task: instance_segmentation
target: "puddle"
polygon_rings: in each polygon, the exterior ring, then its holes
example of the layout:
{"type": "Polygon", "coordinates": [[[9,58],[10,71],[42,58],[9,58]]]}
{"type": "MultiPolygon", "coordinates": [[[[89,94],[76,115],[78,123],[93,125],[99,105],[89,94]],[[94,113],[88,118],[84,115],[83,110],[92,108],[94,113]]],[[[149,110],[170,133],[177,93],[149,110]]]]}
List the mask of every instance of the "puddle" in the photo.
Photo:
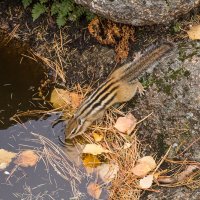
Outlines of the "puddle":
{"type": "MultiPolygon", "coordinates": [[[[53,127],[53,123],[60,117],[60,113],[55,113],[48,116],[35,119],[28,118],[23,120],[22,124],[17,123],[9,119],[17,112],[37,109],[41,109],[41,106],[44,102],[33,101],[33,97],[37,97],[37,89],[45,75],[44,74],[41,65],[28,58],[21,56],[21,51],[14,45],[9,44],[9,47],[0,47],[0,119],[0,148],[17,153],[22,150],[29,149],[36,150],[40,150],[44,149],[44,145],[33,142],[36,138],[32,133],[40,134],[59,146],[58,135],[63,136],[64,132],[64,123],[62,122],[53,127]]],[[[0,171],[0,200],[13,199],[50,200],[54,199],[58,200],[66,200],[85,199],[87,200],[94,199],[87,195],[87,185],[91,182],[95,182],[94,177],[86,175],[85,171],[82,166],[78,169],[82,175],[81,182],[76,182],[72,176],[68,182],[50,165],[44,162],[42,158],[34,167],[27,167],[29,168],[17,167],[13,162],[4,170],[0,171]]],[[[104,189],[101,195],[101,199],[107,199],[107,193],[104,189]]],[[[69,153],[66,149],[65,153],[69,153]]]]}

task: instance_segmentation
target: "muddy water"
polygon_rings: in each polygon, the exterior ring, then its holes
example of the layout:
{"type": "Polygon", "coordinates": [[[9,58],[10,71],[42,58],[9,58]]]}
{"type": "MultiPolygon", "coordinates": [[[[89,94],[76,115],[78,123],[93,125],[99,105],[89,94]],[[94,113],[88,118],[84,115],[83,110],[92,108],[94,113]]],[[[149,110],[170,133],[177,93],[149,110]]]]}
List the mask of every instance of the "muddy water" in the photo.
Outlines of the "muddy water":
{"type": "MultiPolygon", "coordinates": [[[[41,65],[30,59],[22,56],[21,50],[15,46],[9,45],[5,47],[0,46],[0,148],[17,153],[18,152],[25,149],[41,150],[43,149],[43,145],[36,143],[31,140],[36,138],[30,133],[36,133],[44,136],[59,145],[58,136],[63,136],[64,130],[64,123],[62,122],[53,127],[53,123],[59,118],[60,113],[55,113],[45,117],[31,118],[24,118],[21,123],[17,123],[10,118],[19,111],[25,111],[35,109],[41,109],[41,107],[46,107],[45,103],[41,101],[35,100],[32,98],[37,98],[37,89],[45,75],[41,65]]],[[[73,184],[73,177],[68,182],[60,176],[51,166],[47,167],[45,163],[41,159],[35,167],[27,167],[29,168],[17,167],[13,162],[4,170],[0,171],[0,200],[30,199],[31,200],[50,200],[54,199],[59,200],[67,200],[84,199],[88,200],[93,199],[88,196],[86,188],[89,182],[94,181],[94,177],[85,175],[83,167],[79,166],[79,170],[84,174],[80,183],[76,183],[76,188],[73,184]]],[[[103,200],[106,199],[107,194],[104,190],[101,196],[103,200]]]]}

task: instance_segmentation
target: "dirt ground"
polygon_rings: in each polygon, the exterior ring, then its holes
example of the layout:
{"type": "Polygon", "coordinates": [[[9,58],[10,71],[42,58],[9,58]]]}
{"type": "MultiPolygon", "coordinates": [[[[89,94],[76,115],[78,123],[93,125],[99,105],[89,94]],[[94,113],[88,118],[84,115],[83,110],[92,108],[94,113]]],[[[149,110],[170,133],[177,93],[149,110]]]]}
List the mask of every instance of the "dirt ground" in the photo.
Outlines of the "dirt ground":
{"type": "MultiPolygon", "coordinates": [[[[200,162],[200,142],[199,138],[200,126],[200,41],[190,41],[182,32],[178,33],[173,32],[174,23],[164,26],[140,27],[136,28],[136,42],[130,44],[130,49],[129,56],[124,63],[134,58],[136,52],[143,50],[154,41],[159,40],[167,39],[174,42],[176,47],[172,53],[157,63],[139,78],[143,84],[148,86],[146,89],[145,95],[141,97],[138,95],[128,103],[125,109],[132,112],[139,120],[153,112],[152,116],[142,123],[138,131],[138,136],[143,145],[142,153],[154,155],[159,159],[165,154],[170,145],[173,145],[169,157],[173,159],[185,159],[194,160],[200,162]],[[188,150],[181,154],[192,142],[195,142],[188,150]]],[[[20,1],[8,1],[4,2],[0,2],[0,23],[1,31],[7,33],[11,33],[20,41],[24,43],[35,52],[42,56],[53,60],[63,67],[66,75],[66,80],[56,81],[54,72],[52,75],[53,84],[62,86],[65,85],[69,88],[78,83],[82,85],[93,84],[93,88],[97,87],[120,63],[117,64],[114,59],[115,55],[114,48],[110,46],[102,46],[93,38],[89,34],[87,28],[87,24],[84,20],[76,24],[70,22],[64,27],[59,30],[54,22],[45,17],[32,22],[30,10],[24,11],[20,1]]],[[[141,199],[185,199],[200,199],[200,189],[193,190],[185,187],[173,188],[167,188],[157,187],[160,193],[143,192],[141,199]]],[[[193,22],[191,16],[188,16],[177,23],[189,24],[193,22]]]]}

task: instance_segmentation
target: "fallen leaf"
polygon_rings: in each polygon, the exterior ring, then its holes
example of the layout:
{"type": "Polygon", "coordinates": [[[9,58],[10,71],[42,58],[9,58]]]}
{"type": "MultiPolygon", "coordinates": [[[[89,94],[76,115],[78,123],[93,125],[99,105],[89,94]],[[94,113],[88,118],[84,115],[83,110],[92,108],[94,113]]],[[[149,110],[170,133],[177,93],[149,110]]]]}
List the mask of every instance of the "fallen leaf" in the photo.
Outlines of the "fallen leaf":
{"type": "Polygon", "coordinates": [[[187,166],[186,166],[185,170],[184,170],[178,174],[177,174],[174,176],[159,176],[157,179],[157,181],[161,183],[170,184],[179,182],[183,181],[193,174],[195,170],[199,170],[200,167],[196,165],[189,165],[187,166]]]}
{"type": "Polygon", "coordinates": [[[67,91],[67,90],[56,88],[55,87],[51,94],[50,101],[53,105],[54,108],[59,108],[63,107],[70,106],[74,109],[76,109],[80,104],[82,100],[82,98],[79,94],[72,92],[67,91]]]}
{"type": "Polygon", "coordinates": [[[103,139],[103,135],[99,133],[94,132],[93,135],[95,142],[99,142],[103,139]]]}
{"type": "Polygon", "coordinates": [[[91,181],[87,187],[87,191],[89,195],[96,199],[99,199],[100,196],[102,191],[101,187],[96,183],[92,183],[91,181]]]}
{"type": "Polygon", "coordinates": [[[144,163],[138,163],[140,164],[136,164],[136,165],[132,170],[132,171],[134,174],[135,175],[139,177],[143,177],[147,175],[151,170],[151,168],[149,167],[150,166],[144,163]]]}
{"type": "Polygon", "coordinates": [[[129,134],[133,131],[136,126],[137,122],[137,119],[130,113],[124,117],[119,117],[116,122],[114,126],[117,130],[123,133],[129,134]]]}
{"type": "Polygon", "coordinates": [[[196,40],[200,39],[200,25],[195,25],[191,27],[189,31],[187,31],[187,33],[190,39],[192,40],[196,40]]]}
{"type": "Polygon", "coordinates": [[[10,163],[15,156],[17,155],[16,153],[7,151],[3,149],[0,149],[0,170],[2,170],[6,168],[10,163]]]}
{"type": "Polygon", "coordinates": [[[136,162],[140,163],[144,163],[148,165],[151,169],[152,170],[156,167],[156,163],[153,157],[151,156],[145,156],[143,157],[137,160],[139,161],[136,162]]]}
{"type": "Polygon", "coordinates": [[[146,156],[140,159],[138,159],[137,163],[133,169],[132,170],[132,171],[136,176],[143,177],[145,176],[156,167],[156,163],[152,156],[146,156]]]}
{"type": "Polygon", "coordinates": [[[89,154],[85,156],[83,160],[83,165],[86,167],[94,168],[100,165],[101,163],[99,159],[98,160],[97,156],[89,154]]]}
{"type": "Polygon", "coordinates": [[[153,183],[153,175],[149,175],[145,177],[140,180],[139,183],[140,187],[144,189],[147,189],[151,187],[153,183]]]}
{"type": "Polygon", "coordinates": [[[25,167],[34,166],[37,162],[39,158],[37,154],[34,151],[30,150],[24,150],[26,151],[22,151],[17,158],[14,163],[20,166],[25,167]]]}
{"type": "Polygon", "coordinates": [[[53,105],[54,108],[58,108],[65,107],[65,106],[70,104],[71,100],[70,95],[69,97],[70,92],[69,91],[57,88],[54,88],[54,89],[51,94],[50,101],[53,105]]]}
{"type": "Polygon", "coordinates": [[[71,102],[71,105],[73,109],[76,109],[80,104],[82,100],[82,97],[78,94],[73,92],[69,92],[71,93],[69,94],[71,99],[70,98],[71,102]]]}
{"type": "Polygon", "coordinates": [[[104,153],[108,153],[111,151],[104,149],[101,145],[93,144],[86,144],[83,150],[83,153],[88,153],[89,154],[96,155],[104,153]]]}
{"type": "Polygon", "coordinates": [[[119,166],[116,164],[103,164],[97,167],[97,172],[102,180],[106,183],[108,183],[112,181],[116,176],[119,170],[119,166]]]}

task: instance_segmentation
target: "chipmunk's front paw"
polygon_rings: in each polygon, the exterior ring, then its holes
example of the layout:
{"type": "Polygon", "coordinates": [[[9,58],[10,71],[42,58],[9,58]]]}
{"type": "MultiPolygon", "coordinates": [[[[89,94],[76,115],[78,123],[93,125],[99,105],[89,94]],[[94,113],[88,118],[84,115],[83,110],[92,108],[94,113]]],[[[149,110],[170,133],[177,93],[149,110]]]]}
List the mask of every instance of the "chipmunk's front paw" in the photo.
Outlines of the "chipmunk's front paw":
{"type": "Polygon", "coordinates": [[[140,95],[144,95],[145,90],[143,86],[139,81],[137,84],[137,88],[140,95]]]}

